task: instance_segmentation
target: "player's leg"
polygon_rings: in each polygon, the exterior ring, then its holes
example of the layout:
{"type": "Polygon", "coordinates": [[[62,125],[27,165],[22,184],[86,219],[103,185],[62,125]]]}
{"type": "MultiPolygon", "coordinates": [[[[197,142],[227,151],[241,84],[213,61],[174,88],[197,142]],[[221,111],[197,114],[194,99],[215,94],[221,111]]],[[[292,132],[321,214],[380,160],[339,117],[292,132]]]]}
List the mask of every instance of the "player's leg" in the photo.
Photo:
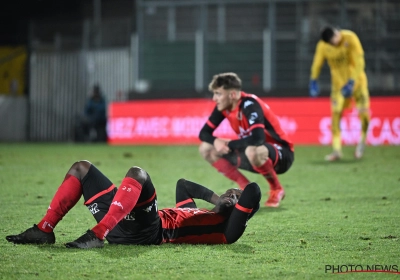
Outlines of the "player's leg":
{"type": "Polygon", "coordinates": [[[255,183],[250,183],[244,190],[239,200],[232,211],[226,226],[224,233],[227,243],[230,244],[235,242],[241,237],[244,232],[246,228],[247,222],[252,215],[259,209],[259,203],[261,198],[261,194],[259,186],[255,183]]]}
{"type": "Polygon", "coordinates": [[[340,92],[333,92],[331,95],[331,121],[332,143],[332,153],[325,156],[325,161],[334,161],[338,160],[342,158],[342,148],[341,135],[340,122],[343,112],[344,105],[350,101],[349,97],[347,100],[342,96],[340,92]]]}
{"type": "Polygon", "coordinates": [[[213,145],[205,142],[202,142],[199,147],[199,151],[202,157],[214,167],[218,172],[222,174],[229,179],[237,183],[242,190],[250,181],[238,170],[237,166],[233,164],[231,159],[233,159],[238,156],[236,156],[235,152],[230,153],[230,154],[223,157],[218,154],[213,145]]]}
{"type": "Polygon", "coordinates": [[[82,194],[82,183],[81,181],[87,173],[91,164],[89,161],[80,161],[73,164],[67,173],[63,181],[56,192],[45,215],[40,222],[19,235],[15,235],[7,236],[6,239],[11,242],[23,244],[33,243],[38,244],[42,244],[47,243],[51,244],[55,243],[55,237],[53,231],[57,224],[79,200],[82,194]]]}
{"type": "Polygon", "coordinates": [[[354,97],[359,116],[361,123],[361,137],[356,147],[354,155],[355,159],[359,159],[363,156],[366,144],[366,140],[370,121],[370,103],[369,92],[367,87],[361,87],[354,92],[354,97]]]}
{"type": "Polygon", "coordinates": [[[285,173],[290,167],[294,159],[294,153],[287,147],[282,147],[276,144],[265,143],[265,145],[259,146],[248,146],[245,151],[246,158],[242,158],[242,167],[246,169],[246,159],[248,161],[254,170],[262,175],[268,181],[270,188],[269,197],[265,204],[267,207],[278,207],[281,200],[285,197],[285,192],[278,178],[277,174],[285,173]]]}
{"type": "MultiPolygon", "coordinates": [[[[82,187],[82,191],[85,202],[84,203],[92,214],[95,219],[98,222],[103,219],[108,210],[112,200],[116,192],[116,188],[112,182],[99,170],[93,165],[87,165],[87,170],[86,175],[82,176],[80,180],[82,187]]],[[[85,246],[89,248],[104,247],[104,242],[96,237],[93,233],[88,231],[88,234],[84,242],[85,246]]],[[[71,243],[67,243],[67,247],[71,247],[68,245],[71,243]]]]}
{"type": "Polygon", "coordinates": [[[152,233],[150,229],[145,234],[140,232],[143,228],[154,227],[156,231],[159,227],[158,223],[159,219],[157,209],[156,195],[154,187],[146,171],[138,167],[131,167],[128,171],[120,186],[114,195],[110,198],[104,199],[102,193],[92,196],[88,195],[87,200],[85,204],[90,204],[89,208],[93,210],[94,203],[98,210],[98,216],[94,215],[98,223],[97,225],[76,240],[65,245],[70,248],[89,248],[102,247],[101,244],[106,237],[110,243],[127,244],[140,244],[139,241],[134,240],[135,234],[141,235],[141,241],[145,244],[156,244],[153,240],[157,238],[157,232],[152,233]]]}

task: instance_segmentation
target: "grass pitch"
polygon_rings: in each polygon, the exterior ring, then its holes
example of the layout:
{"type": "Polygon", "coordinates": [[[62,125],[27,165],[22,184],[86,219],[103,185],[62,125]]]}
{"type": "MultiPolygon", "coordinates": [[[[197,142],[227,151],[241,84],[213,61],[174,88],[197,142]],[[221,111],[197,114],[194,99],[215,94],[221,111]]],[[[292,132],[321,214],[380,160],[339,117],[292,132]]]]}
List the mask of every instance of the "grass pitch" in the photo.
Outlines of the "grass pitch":
{"type": "MultiPolygon", "coordinates": [[[[344,148],[345,157],[341,162],[327,163],[323,161],[324,155],[330,152],[330,147],[317,147],[297,146],[294,165],[286,174],[280,175],[280,179],[286,190],[286,197],[278,209],[263,208],[249,221],[245,234],[234,244],[212,246],[200,245],[124,246],[106,245],[103,249],[83,250],[65,249],[64,243],[74,240],[88,229],[95,225],[95,221],[81,200],[55,228],[56,245],[13,245],[5,240],[6,235],[19,233],[41,220],[56,190],[73,162],[83,159],[90,160],[118,186],[130,166],[136,165],[148,170],[157,189],[159,207],[173,207],[175,184],[179,178],[185,178],[207,186],[220,194],[228,188],[236,186],[201,159],[196,146],[123,146],[60,144],[0,144],[0,279],[220,279],[321,279],[325,278],[356,279],[398,279],[399,275],[381,272],[365,272],[336,275],[329,266],[342,271],[359,270],[381,270],[400,271],[400,226],[400,146],[368,147],[364,158],[358,162],[352,159],[353,147],[344,148]]],[[[263,191],[262,205],[267,198],[268,184],[260,175],[244,172],[252,180],[258,183],[263,191]]],[[[201,202],[197,206],[210,208],[209,204],[201,202]]]]}

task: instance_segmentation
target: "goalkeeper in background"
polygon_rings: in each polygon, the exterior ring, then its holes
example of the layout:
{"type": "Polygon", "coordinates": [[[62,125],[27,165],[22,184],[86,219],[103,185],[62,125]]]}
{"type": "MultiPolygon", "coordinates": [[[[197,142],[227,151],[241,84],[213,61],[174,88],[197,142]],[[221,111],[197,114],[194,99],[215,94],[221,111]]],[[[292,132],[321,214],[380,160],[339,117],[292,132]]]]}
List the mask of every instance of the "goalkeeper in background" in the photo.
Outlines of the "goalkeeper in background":
{"type": "Polygon", "coordinates": [[[333,152],[324,158],[328,161],[333,161],[341,159],[342,155],[342,149],[340,125],[340,120],[344,110],[352,106],[352,100],[355,101],[362,127],[361,139],[357,145],[354,155],[355,159],[360,159],[363,155],[366,143],[366,139],[370,117],[369,107],[370,105],[367,77],[364,69],[365,67],[364,52],[358,36],[353,32],[349,30],[341,30],[328,26],[323,29],[321,33],[321,39],[317,44],[311,69],[311,74],[309,88],[310,94],[313,98],[319,94],[319,89],[317,81],[322,67],[326,59],[330,69],[331,79],[331,107],[332,121],[331,125],[332,137],[332,144],[333,152]]]}

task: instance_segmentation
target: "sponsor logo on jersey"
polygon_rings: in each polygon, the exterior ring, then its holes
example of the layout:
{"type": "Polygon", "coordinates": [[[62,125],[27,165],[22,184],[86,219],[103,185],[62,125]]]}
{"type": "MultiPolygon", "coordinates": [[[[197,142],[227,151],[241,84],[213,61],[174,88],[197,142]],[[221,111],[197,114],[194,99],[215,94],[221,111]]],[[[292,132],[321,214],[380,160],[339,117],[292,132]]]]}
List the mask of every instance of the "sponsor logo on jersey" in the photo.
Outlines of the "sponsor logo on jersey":
{"type": "Polygon", "coordinates": [[[130,221],[134,221],[135,219],[135,212],[132,212],[128,214],[124,217],[124,220],[130,221]]]}

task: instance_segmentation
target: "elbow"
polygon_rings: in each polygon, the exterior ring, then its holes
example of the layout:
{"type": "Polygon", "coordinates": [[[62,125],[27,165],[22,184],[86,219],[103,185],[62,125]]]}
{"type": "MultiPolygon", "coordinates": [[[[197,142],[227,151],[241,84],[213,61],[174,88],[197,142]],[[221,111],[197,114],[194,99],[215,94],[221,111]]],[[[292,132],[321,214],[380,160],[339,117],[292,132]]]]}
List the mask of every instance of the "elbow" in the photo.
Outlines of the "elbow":
{"type": "Polygon", "coordinates": [[[261,128],[257,128],[253,130],[252,134],[248,140],[249,141],[248,144],[254,146],[260,146],[264,144],[266,139],[264,132],[265,131],[261,128]]]}
{"type": "Polygon", "coordinates": [[[251,137],[253,138],[249,141],[249,145],[254,146],[259,146],[264,145],[265,141],[265,138],[263,134],[262,136],[258,137],[251,137]]]}
{"type": "Polygon", "coordinates": [[[207,133],[203,130],[201,130],[198,137],[199,137],[199,138],[202,142],[206,142],[207,137],[207,133]]]}
{"type": "Polygon", "coordinates": [[[198,136],[199,140],[203,142],[204,142],[204,138],[202,134],[200,133],[198,136]]]}
{"type": "Polygon", "coordinates": [[[265,143],[265,139],[257,139],[255,140],[253,145],[256,146],[260,146],[264,144],[265,143]]]}

